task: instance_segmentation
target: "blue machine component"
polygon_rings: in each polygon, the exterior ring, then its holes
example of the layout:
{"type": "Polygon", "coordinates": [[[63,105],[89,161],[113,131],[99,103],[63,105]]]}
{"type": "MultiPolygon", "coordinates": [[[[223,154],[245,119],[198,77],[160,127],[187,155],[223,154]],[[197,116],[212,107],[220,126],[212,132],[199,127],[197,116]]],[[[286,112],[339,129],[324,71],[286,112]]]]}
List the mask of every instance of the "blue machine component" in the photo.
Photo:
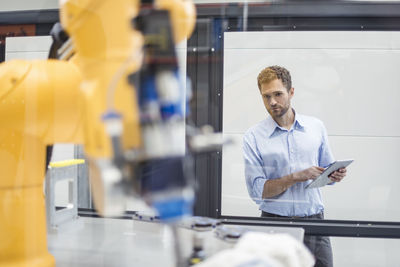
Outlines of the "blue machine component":
{"type": "Polygon", "coordinates": [[[179,94],[179,98],[175,101],[173,102],[160,99],[161,100],[160,104],[161,108],[161,114],[164,120],[166,120],[173,116],[179,115],[182,119],[185,116],[182,104],[185,103],[186,99],[184,99],[184,95],[182,83],[178,70],[175,70],[173,73],[176,80],[176,84],[180,87],[176,88],[179,94]]]}
{"type": "Polygon", "coordinates": [[[140,105],[143,105],[147,103],[147,102],[156,101],[158,100],[158,96],[154,76],[148,76],[143,79],[143,83],[141,88],[140,89],[140,96],[139,101],[140,105]]]}
{"type": "Polygon", "coordinates": [[[156,83],[156,79],[154,75],[148,75],[142,78],[142,85],[139,90],[138,95],[141,112],[141,117],[144,122],[148,121],[150,116],[149,116],[147,108],[151,103],[155,103],[159,108],[159,112],[161,117],[164,122],[174,116],[178,116],[182,118],[185,116],[183,107],[183,103],[188,102],[184,97],[184,91],[178,70],[175,70],[173,73],[176,80],[176,84],[180,87],[176,88],[179,98],[174,101],[167,100],[161,98],[161,94],[159,94],[158,89],[156,83]]]}
{"type": "Polygon", "coordinates": [[[140,189],[140,193],[158,212],[161,220],[168,221],[177,220],[184,216],[192,214],[193,198],[193,183],[189,183],[188,172],[185,167],[184,137],[185,131],[184,127],[186,95],[182,80],[180,76],[179,69],[170,21],[169,13],[165,10],[144,10],[133,22],[134,27],[144,34],[145,41],[143,63],[140,71],[130,77],[130,81],[137,90],[137,96],[139,103],[143,146],[141,150],[145,160],[139,161],[134,167],[140,189]]]}
{"type": "Polygon", "coordinates": [[[194,196],[191,194],[190,185],[185,174],[187,174],[185,170],[185,162],[183,157],[172,157],[161,159],[151,160],[144,162],[137,168],[140,179],[141,191],[145,198],[149,199],[152,205],[157,211],[161,220],[165,220],[169,221],[192,215],[192,211],[194,196]]]}
{"type": "Polygon", "coordinates": [[[158,213],[160,220],[169,222],[173,221],[178,220],[185,216],[191,216],[192,214],[193,199],[186,199],[183,197],[174,197],[170,198],[166,198],[159,201],[154,201],[153,206],[158,213]]]}
{"type": "Polygon", "coordinates": [[[122,118],[121,114],[113,110],[110,110],[106,112],[102,115],[101,119],[104,121],[113,120],[117,120],[122,118]]]}

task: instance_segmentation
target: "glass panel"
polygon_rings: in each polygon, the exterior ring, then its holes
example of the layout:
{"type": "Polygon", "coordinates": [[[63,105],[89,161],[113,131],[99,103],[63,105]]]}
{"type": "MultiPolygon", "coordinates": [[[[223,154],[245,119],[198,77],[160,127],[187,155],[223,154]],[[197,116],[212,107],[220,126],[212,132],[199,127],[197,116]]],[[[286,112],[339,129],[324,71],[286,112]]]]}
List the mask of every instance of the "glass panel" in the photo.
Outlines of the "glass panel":
{"type": "Polygon", "coordinates": [[[224,135],[236,141],[234,145],[224,148],[222,163],[222,189],[221,214],[232,216],[260,216],[259,204],[265,212],[289,216],[305,216],[315,214],[325,210],[325,219],[400,221],[400,216],[395,189],[398,183],[396,164],[399,159],[397,151],[400,147],[400,125],[397,115],[400,111],[397,100],[400,96],[398,85],[400,81],[396,73],[400,63],[400,34],[396,31],[375,32],[369,31],[267,31],[263,32],[224,32],[224,76],[223,129],[224,135]],[[295,111],[298,125],[289,123],[289,130],[276,128],[275,120],[270,120],[257,84],[257,76],[264,67],[277,65],[287,68],[291,73],[293,96],[290,100],[295,111]],[[280,191],[272,198],[260,199],[267,179],[280,178],[316,166],[324,167],[332,161],[326,149],[328,142],[335,160],[354,159],[354,163],[347,168],[347,175],[342,182],[316,189],[304,189],[305,185],[312,181],[289,183],[289,189],[280,191]],[[311,116],[323,122],[328,133],[328,141],[323,141],[324,128],[318,128],[319,122],[303,115],[311,116]],[[248,177],[245,178],[246,163],[248,177]],[[253,194],[253,200],[249,197],[249,192],[253,194]]]}

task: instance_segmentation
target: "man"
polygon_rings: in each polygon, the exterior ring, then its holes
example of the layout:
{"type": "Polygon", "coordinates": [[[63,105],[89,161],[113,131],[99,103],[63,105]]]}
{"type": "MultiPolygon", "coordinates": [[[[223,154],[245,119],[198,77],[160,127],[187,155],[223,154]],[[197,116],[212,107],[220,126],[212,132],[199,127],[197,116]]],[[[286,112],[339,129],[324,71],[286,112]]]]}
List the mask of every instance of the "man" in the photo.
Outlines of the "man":
{"type": "MultiPolygon", "coordinates": [[[[329,145],[326,130],[322,122],[315,118],[298,114],[291,106],[291,102],[294,92],[289,71],[279,66],[270,66],[261,71],[257,79],[259,90],[265,106],[270,116],[248,130],[244,137],[244,151],[246,183],[248,191],[253,200],[259,205],[263,217],[287,217],[323,219],[324,208],[319,189],[306,189],[305,186],[322,173],[325,167],[334,161],[329,145]]],[[[332,252],[329,237],[305,236],[304,241],[306,245],[316,257],[316,266],[332,266],[332,252]]],[[[342,168],[329,175],[332,182],[339,182],[346,176],[346,169],[342,168]]]]}

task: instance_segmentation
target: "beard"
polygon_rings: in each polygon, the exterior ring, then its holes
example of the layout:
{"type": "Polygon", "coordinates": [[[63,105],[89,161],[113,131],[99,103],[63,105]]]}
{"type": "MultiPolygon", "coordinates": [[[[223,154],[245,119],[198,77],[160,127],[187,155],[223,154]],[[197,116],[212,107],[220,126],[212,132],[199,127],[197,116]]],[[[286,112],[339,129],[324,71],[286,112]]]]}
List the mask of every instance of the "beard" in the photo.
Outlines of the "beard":
{"type": "Polygon", "coordinates": [[[274,110],[271,106],[268,111],[273,118],[279,118],[284,116],[288,111],[290,107],[290,105],[288,104],[284,106],[279,106],[277,107],[279,108],[274,110]]]}

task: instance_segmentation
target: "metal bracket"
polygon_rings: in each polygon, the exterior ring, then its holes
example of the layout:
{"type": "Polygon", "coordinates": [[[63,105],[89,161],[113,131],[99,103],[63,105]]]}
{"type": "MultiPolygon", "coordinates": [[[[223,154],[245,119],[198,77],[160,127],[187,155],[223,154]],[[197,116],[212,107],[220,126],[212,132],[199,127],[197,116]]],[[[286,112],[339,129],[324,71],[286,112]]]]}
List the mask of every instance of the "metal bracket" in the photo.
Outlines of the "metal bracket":
{"type": "Polygon", "coordinates": [[[45,182],[46,207],[47,217],[47,222],[48,230],[56,231],[61,224],[78,219],[78,172],[77,165],[86,162],[82,159],[76,159],[74,160],[70,160],[50,163],[49,168],[46,175],[45,182]],[[72,180],[68,184],[68,205],[62,209],[56,209],[55,200],[55,187],[56,183],[67,179],[72,180]]]}

